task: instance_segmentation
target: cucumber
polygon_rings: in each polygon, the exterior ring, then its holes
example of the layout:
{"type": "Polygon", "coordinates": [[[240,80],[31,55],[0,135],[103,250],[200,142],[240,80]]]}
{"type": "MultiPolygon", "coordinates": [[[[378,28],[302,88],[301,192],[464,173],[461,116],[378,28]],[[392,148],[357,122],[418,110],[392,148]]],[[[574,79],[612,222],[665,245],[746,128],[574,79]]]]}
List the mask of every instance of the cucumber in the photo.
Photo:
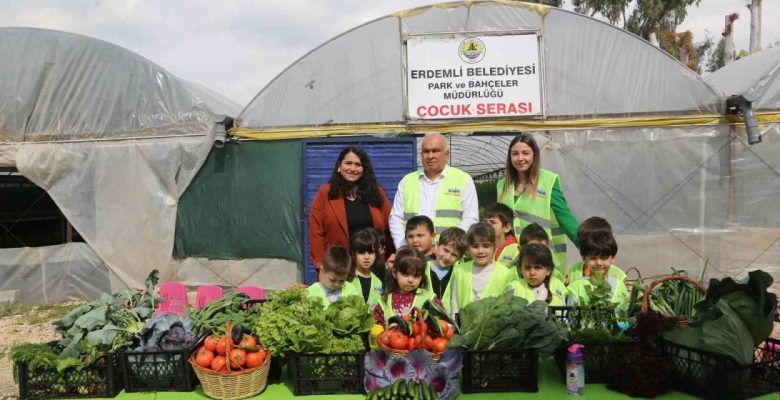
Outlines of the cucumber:
{"type": "Polygon", "coordinates": [[[391,389],[390,394],[391,398],[396,398],[399,396],[399,392],[401,385],[401,384],[406,381],[403,379],[399,379],[394,382],[391,389]]]}

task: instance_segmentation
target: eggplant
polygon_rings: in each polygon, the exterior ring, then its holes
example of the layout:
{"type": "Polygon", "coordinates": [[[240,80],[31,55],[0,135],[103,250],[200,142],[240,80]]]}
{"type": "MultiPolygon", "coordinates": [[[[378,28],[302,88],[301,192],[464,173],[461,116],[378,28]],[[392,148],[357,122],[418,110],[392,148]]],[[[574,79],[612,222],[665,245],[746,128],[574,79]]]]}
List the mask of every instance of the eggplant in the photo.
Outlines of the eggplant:
{"type": "Polygon", "coordinates": [[[231,337],[233,341],[234,345],[240,343],[243,338],[244,332],[244,328],[242,325],[238,324],[234,326],[233,327],[231,331],[231,337]]]}
{"type": "Polygon", "coordinates": [[[393,324],[396,324],[399,328],[403,334],[409,336],[410,334],[410,329],[409,325],[403,317],[397,315],[390,317],[387,322],[388,326],[388,327],[393,324]]]}
{"type": "Polygon", "coordinates": [[[428,315],[425,320],[428,326],[430,332],[436,332],[439,336],[443,336],[443,333],[438,319],[432,314],[428,314],[428,315]]]}
{"type": "Polygon", "coordinates": [[[441,319],[446,321],[453,326],[456,332],[459,332],[459,327],[455,319],[454,319],[447,313],[445,309],[437,304],[430,300],[426,300],[423,306],[423,310],[427,311],[429,315],[432,315],[438,319],[441,319]]]}

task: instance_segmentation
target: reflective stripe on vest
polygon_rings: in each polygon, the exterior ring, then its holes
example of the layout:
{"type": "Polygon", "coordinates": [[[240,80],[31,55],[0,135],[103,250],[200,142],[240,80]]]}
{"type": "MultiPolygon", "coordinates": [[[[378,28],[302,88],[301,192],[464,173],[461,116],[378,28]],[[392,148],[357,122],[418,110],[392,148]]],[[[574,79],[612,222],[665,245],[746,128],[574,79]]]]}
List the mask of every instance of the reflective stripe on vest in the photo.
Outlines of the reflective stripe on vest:
{"type": "MultiPolygon", "coordinates": [[[[446,228],[458,226],[462,218],[463,212],[461,204],[461,198],[469,178],[468,174],[456,168],[448,166],[440,185],[436,200],[433,221],[436,235],[441,234],[446,228]]],[[[420,178],[423,171],[419,170],[408,174],[403,178],[403,190],[404,218],[405,222],[415,216],[419,215],[420,205],[420,178]]]]}
{"type": "Polygon", "coordinates": [[[545,231],[550,238],[549,247],[552,253],[554,262],[557,269],[565,269],[567,261],[566,253],[567,249],[565,232],[560,227],[551,207],[552,192],[555,182],[559,180],[559,175],[544,169],[540,169],[537,187],[537,193],[530,195],[525,193],[515,201],[514,194],[514,184],[512,183],[505,195],[501,197],[505,182],[505,178],[501,178],[497,184],[497,194],[499,201],[513,209],[514,215],[513,227],[515,234],[519,238],[523,228],[533,223],[539,224],[545,231]]]}
{"type": "MultiPolygon", "coordinates": [[[[414,300],[413,299],[412,307],[416,307],[421,308],[427,300],[431,300],[435,297],[434,293],[425,289],[417,289],[414,300]]],[[[396,315],[395,310],[392,309],[392,299],[393,293],[389,293],[387,297],[387,301],[380,300],[379,304],[383,311],[384,319],[386,327],[388,319],[395,315],[396,315]]]]}

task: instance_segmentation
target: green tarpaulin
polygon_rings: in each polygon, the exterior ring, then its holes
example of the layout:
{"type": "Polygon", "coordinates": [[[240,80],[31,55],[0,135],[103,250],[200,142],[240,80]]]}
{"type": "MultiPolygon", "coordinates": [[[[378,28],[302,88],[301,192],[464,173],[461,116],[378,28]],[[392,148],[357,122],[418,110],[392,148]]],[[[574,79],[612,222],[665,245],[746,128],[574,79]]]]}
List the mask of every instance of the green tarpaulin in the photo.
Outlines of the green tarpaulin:
{"type": "Polygon", "coordinates": [[[213,148],[207,160],[179,202],[174,249],[174,256],[179,258],[192,257],[204,257],[216,259],[281,258],[302,262],[302,252],[300,247],[302,210],[301,199],[301,141],[257,142],[227,142],[223,148],[213,148]]]}

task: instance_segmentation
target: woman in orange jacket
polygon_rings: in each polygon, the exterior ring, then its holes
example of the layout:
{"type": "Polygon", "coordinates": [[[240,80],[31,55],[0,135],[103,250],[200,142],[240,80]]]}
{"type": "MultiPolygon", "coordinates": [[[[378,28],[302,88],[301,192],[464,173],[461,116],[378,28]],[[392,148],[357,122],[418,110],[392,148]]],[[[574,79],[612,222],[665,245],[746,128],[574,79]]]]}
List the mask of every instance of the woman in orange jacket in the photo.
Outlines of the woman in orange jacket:
{"type": "MultiPolygon", "coordinates": [[[[355,146],[349,146],[340,153],[329,181],[320,187],[312,203],[309,218],[309,232],[310,254],[312,265],[319,269],[322,264],[322,258],[326,249],[334,244],[349,248],[350,234],[371,226],[386,237],[385,243],[392,243],[388,227],[388,220],[391,209],[391,205],[384,190],[377,182],[370,159],[362,148],[355,146]]],[[[394,251],[389,249],[384,254],[390,254],[394,251]]]]}

